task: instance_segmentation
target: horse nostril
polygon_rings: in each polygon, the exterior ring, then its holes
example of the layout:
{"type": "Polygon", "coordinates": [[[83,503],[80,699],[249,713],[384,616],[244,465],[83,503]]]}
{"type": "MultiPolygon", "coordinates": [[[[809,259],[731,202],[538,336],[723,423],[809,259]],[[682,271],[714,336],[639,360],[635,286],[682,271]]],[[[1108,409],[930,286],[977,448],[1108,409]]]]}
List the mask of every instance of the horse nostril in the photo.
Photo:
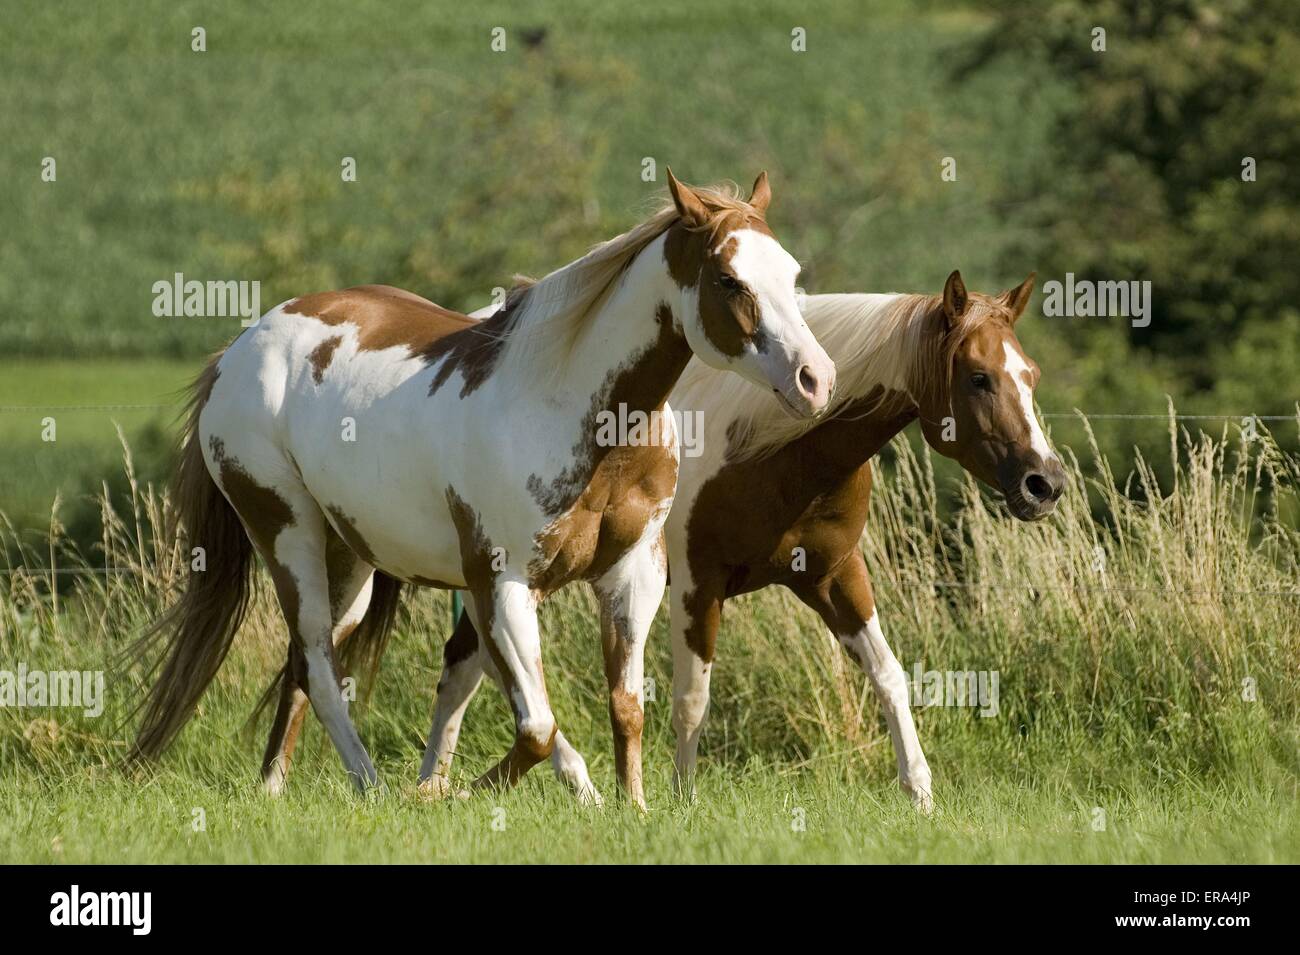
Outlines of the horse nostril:
{"type": "Polygon", "coordinates": [[[1024,478],[1023,484],[1026,495],[1037,504],[1053,499],[1055,489],[1045,476],[1036,472],[1028,475],[1024,478]]]}
{"type": "Polygon", "coordinates": [[[801,366],[798,372],[798,382],[800,390],[807,395],[813,396],[817,394],[818,387],[819,383],[816,377],[812,372],[809,365],[805,365],[801,366]]]}

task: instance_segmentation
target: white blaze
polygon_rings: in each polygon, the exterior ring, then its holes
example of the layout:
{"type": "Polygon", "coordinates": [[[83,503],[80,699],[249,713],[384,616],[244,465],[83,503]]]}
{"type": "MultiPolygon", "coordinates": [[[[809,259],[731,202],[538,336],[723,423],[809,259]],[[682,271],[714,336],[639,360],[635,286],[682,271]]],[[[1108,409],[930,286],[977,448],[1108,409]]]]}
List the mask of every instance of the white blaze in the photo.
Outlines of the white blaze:
{"type": "Polygon", "coordinates": [[[1023,357],[1009,342],[1003,342],[1006,359],[1004,367],[1018,390],[1019,400],[1030,434],[1032,447],[1044,461],[1055,459],[1055,455],[1044,435],[1034,409],[1031,390],[1023,375],[1031,370],[1023,357]]]}

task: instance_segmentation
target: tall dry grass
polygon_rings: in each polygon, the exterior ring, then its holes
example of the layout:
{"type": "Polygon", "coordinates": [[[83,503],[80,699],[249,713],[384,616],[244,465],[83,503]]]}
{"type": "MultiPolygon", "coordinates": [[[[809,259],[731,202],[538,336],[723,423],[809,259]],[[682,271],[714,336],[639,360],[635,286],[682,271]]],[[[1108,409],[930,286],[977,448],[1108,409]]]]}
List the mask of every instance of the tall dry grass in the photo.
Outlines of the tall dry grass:
{"type": "MultiPolygon", "coordinates": [[[[1061,774],[1128,785],[1187,775],[1278,774],[1295,779],[1300,739],[1300,535],[1294,519],[1300,464],[1262,430],[1254,440],[1189,432],[1170,419],[1169,444],[1173,481],[1161,488],[1146,462],[1122,481],[1111,473],[1090,435],[1085,464],[1067,452],[1071,487],[1052,519],[1032,525],[1015,522],[969,478],[960,485],[955,517],[941,518],[943,495],[929,453],[899,439],[874,491],[864,546],[885,630],[906,670],[997,671],[997,715],[982,718],[972,706],[918,707],[917,725],[938,777],[1061,774]]],[[[77,711],[0,709],[0,764],[108,772],[127,739],[126,717],[148,675],[123,666],[118,652],[178,594],[189,555],[166,492],[139,484],[124,441],[129,494],[119,501],[101,494],[102,538],[92,553],[80,553],[61,537],[56,504],[46,542],[21,541],[6,523],[0,551],[20,554],[0,580],[0,668],[105,669],[109,700],[104,717],[89,721],[77,711]]],[[[887,778],[894,772],[889,742],[870,689],[810,612],[785,592],[771,590],[727,604],[703,756],[728,766],[773,765],[790,774],[810,766],[887,778]]],[[[260,740],[243,725],[258,693],[283,659],[285,636],[269,587],[262,582],[234,650],[170,760],[209,771],[253,770],[260,740]]],[[[357,716],[376,758],[413,770],[426,726],[450,614],[446,593],[411,593],[370,704],[357,716]]],[[[599,765],[609,747],[594,604],[586,588],[570,588],[543,609],[546,663],[554,706],[567,735],[599,765]]],[[[670,748],[670,668],[665,613],[655,623],[649,651],[648,758],[663,768],[670,748]]],[[[460,754],[466,773],[481,769],[509,743],[507,711],[489,687],[470,711],[460,754]]],[[[316,733],[307,758],[332,759],[323,733],[316,733]]]]}

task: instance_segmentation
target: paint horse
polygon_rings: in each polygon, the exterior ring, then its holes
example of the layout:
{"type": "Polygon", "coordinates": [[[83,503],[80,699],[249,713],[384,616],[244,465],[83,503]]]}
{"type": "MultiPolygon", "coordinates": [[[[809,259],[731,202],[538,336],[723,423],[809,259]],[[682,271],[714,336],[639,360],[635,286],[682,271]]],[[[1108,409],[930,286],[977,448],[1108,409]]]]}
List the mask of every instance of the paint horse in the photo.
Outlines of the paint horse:
{"type": "MultiPolygon", "coordinates": [[[[721,190],[691,189],[668,174],[673,202],[642,224],[526,288],[517,288],[494,317],[479,323],[397,288],[368,286],[296,298],[273,309],[212,362],[197,382],[179,471],[178,500],[191,545],[206,548],[208,571],[191,573],[181,600],[137,649],[142,655],[161,634],[171,634],[165,664],[145,703],[134,759],[157,756],[180,730],[225,657],[246,603],[254,550],[267,564],[291,640],[263,776],[268,790],[278,792],[309,701],[359,788],[376,783],[376,774],[341,695],[335,645],[360,626],[367,639],[388,629],[400,582],[466,590],[469,614],[513,708],[516,738],[508,754],[477,783],[508,786],[553,751],[557,730],[543,678],[537,606],[571,580],[587,579],[619,609],[606,659],[611,704],[632,736],[642,718],[642,646],[666,582],[661,530],[674,495],[679,460],[676,430],[664,402],[692,356],[753,380],[791,415],[811,418],[828,406],[835,368],[803,322],[795,298],[796,263],[766,226],[769,183],[760,175],[747,202],[721,190]],[[595,441],[597,415],[618,407],[659,414],[656,440],[634,447],[605,447],[595,441]]],[[[639,757],[625,766],[626,779],[640,779],[639,757]]]]}
{"type": "MultiPolygon", "coordinates": [[[[701,413],[703,455],[683,460],[677,495],[665,529],[671,576],[671,624],[673,651],[673,723],[677,738],[674,787],[679,794],[693,794],[696,758],[723,607],[729,598],[776,584],[784,585],[819,614],[837,640],[866,673],[881,702],[897,758],[900,785],[923,812],[932,809],[931,776],[909,708],[906,676],[883,634],[860,542],[868,512],[872,457],[900,431],[917,420],[929,445],[1002,493],[1013,516],[1029,522],[1049,515],[1066,484],[1064,470],[1041,430],[1032,401],[1040,370],[1025,354],[1013,330],[1032,293],[1034,277],[997,297],[968,292],[958,272],[951,273],[941,296],[856,294],[810,296],[800,302],[810,327],[837,363],[839,385],[826,419],[815,423],[784,420],[771,413],[761,391],[693,362],[670,396],[674,408],[701,413]]],[[[446,647],[434,725],[456,725],[485,669],[492,674],[492,660],[483,654],[472,622],[463,615],[446,647]]],[[[558,770],[582,761],[561,733],[552,758],[558,770]]],[[[589,778],[578,783],[579,795],[598,800],[589,778]]],[[[452,753],[455,733],[439,741],[443,753],[452,753]]],[[[436,768],[448,772],[450,758],[436,768]]]]}

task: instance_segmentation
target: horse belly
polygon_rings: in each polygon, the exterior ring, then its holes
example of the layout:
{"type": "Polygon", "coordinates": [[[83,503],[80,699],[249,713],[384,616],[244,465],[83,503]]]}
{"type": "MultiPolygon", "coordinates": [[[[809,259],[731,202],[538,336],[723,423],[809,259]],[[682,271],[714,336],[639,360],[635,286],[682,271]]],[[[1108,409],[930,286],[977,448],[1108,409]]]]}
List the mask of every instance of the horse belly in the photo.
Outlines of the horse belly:
{"type": "Polygon", "coordinates": [[[332,406],[324,400],[307,412],[296,408],[291,452],[305,485],[331,526],[361,558],[394,577],[463,587],[458,535],[450,519],[439,460],[408,427],[413,416],[396,399],[380,400],[368,406],[332,406]]]}
{"type": "Polygon", "coordinates": [[[426,493],[422,501],[393,488],[374,487],[352,493],[340,489],[332,492],[312,491],[322,500],[327,519],[352,550],[368,562],[391,576],[404,580],[453,587],[464,587],[458,536],[447,516],[446,502],[426,493]]]}

